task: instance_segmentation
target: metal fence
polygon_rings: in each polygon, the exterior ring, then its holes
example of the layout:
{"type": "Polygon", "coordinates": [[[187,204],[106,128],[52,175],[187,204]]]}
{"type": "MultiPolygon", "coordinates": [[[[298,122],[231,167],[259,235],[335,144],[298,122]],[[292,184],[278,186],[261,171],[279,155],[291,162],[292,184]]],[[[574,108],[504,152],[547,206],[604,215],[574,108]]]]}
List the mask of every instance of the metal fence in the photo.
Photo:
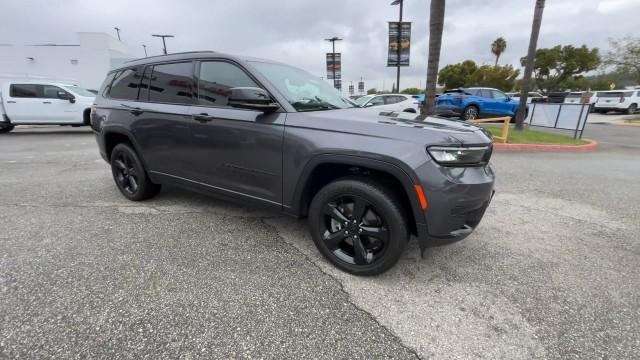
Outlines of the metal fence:
{"type": "Polygon", "coordinates": [[[585,127],[590,110],[590,104],[542,103],[532,103],[526,122],[531,126],[569,130],[574,132],[574,138],[581,138],[585,127]]]}

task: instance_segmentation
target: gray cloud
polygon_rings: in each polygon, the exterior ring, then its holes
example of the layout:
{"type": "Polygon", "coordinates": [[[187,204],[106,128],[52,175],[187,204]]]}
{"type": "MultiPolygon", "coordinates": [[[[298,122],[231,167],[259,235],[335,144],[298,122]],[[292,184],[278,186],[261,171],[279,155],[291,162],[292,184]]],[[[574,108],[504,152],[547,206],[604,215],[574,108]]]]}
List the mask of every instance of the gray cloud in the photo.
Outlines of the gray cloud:
{"type": "MultiPolygon", "coordinates": [[[[161,42],[149,35],[160,32],[175,34],[177,38],[168,40],[168,47],[171,52],[205,49],[269,58],[297,65],[319,76],[324,76],[324,53],[330,50],[330,45],[322,39],[335,35],[345,38],[337,47],[343,54],[343,74],[345,83],[364,77],[368,87],[380,87],[384,79],[389,89],[395,76],[395,69],[386,68],[387,22],[397,19],[397,7],[388,5],[392,0],[255,0],[133,1],[119,0],[101,1],[4,0],[0,14],[3,30],[0,34],[0,43],[30,44],[41,43],[74,43],[78,31],[97,31],[115,34],[113,27],[120,26],[122,38],[136,55],[143,56],[142,44],[147,44],[150,54],[160,54],[161,42]]],[[[499,62],[519,65],[518,59],[526,53],[533,12],[534,0],[449,0],[447,4],[441,65],[471,59],[479,63],[493,64],[493,56],[489,50],[490,44],[498,35],[506,38],[509,47],[499,62]]],[[[638,33],[636,15],[640,10],[640,0],[552,0],[547,1],[539,43],[543,47],[565,44],[596,46],[606,51],[608,38],[638,33]]],[[[405,20],[413,22],[411,67],[403,69],[403,87],[416,86],[424,80],[428,41],[429,0],[405,0],[405,20]]]]}

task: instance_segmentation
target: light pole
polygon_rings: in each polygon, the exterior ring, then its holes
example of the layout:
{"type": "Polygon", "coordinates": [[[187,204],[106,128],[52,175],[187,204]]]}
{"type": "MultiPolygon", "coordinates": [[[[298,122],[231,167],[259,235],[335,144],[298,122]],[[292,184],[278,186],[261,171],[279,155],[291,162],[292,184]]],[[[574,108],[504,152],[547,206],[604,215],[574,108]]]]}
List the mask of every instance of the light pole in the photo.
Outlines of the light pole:
{"type": "Polygon", "coordinates": [[[332,71],[334,88],[336,88],[336,71],[335,66],[336,68],[335,60],[336,62],[335,55],[335,44],[336,43],[334,42],[344,40],[335,36],[334,37],[325,39],[327,41],[332,43],[332,71]]]}
{"type": "Polygon", "coordinates": [[[402,28],[403,8],[403,0],[394,0],[390,5],[399,5],[399,20],[398,24],[397,45],[397,65],[396,88],[396,93],[400,93],[400,66],[401,44],[401,32],[402,28]]]}
{"type": "Polygon", "coordinates": [[[142,46],[144,50],[145,56],[145,57],[149,56],[147,54],[146,46],[147,47],[144,43],[142,46]]]}
{"type": "Polygon", "coordinates": [[[162,38],[163,46],[163,52],[166,56],[167,54],[167,52],[165,38],[173,38],[174,36],[175,35],[165,34],[152,34],[153,37],[158,37],[162,38]]]}
{"type": "Polygon", "coordinates": [[[120,32],[120,28],[116,27],[114,27],[115,31],[116,29],[118,40],[121,41],[120,32]]]}

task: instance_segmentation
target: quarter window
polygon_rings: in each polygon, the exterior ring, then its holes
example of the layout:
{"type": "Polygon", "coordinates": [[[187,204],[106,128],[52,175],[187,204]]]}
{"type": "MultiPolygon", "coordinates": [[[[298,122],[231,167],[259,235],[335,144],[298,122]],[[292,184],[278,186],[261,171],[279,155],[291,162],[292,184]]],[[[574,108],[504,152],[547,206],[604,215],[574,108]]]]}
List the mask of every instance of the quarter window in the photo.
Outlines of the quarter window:
{"type": "Polygon", "coordinates": [[[218,61],[216,62],[201,62],[200,69],[198,87],[198,104],[202,105],[222,107],[228,106],[228,98],[230,94],[230,89],[234,87],[259,87],[242,69],[230,63],[218,61]]]}
{"type": "Polygon", "coordinates": [[[134,68],[126,69],[118,73],[115,77],[111,85],[111,88],[109,92],[109,96],[116,99],[131,100],[136,100],[138,95],[138,90],[142,73],[143,67],[136,67],[134,68]]]}
{"type": "Polygon", "coordinates": [[[16,98],[36,98],[41,97],[42,86],[35,84],[11,84],[10,89],[10,96],[16,98]]]}
{"type": "Polygon", "coordinates": [[[183,62],[181,63],[176,63],[155,65],[151,74],[149,89],[149,101],[166,103],[183,104],[193,104],[193,62],[183,62]]]}

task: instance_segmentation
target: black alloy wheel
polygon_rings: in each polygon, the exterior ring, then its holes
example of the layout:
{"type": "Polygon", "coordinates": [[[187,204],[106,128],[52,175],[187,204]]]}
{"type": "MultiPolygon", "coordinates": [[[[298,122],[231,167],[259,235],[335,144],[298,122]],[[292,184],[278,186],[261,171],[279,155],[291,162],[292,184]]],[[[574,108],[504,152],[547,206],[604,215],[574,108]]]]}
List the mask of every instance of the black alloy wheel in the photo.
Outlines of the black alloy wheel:
{"type": "Polygon", "coordinates": [[[376,183],[358,179],[344,179],[329,184],[319,191],[312,201],[309,214],[309,220],[314,242],[322,254],[339,268],[357,275],[375,275],[385,271],[397,262],[408,240],[408,233],[404,213],[393,192],[376,183]]]}
{"type": "Polygon", "coordinates": [[[114,180],[121,193],[128,199],[134,201],[138,201],[150,198],[156,195],[160,190],[161,186],[150,181],[142,164],[135,151],[127,144],[117,144],[112,151],[110,161],[114,180]]]}

